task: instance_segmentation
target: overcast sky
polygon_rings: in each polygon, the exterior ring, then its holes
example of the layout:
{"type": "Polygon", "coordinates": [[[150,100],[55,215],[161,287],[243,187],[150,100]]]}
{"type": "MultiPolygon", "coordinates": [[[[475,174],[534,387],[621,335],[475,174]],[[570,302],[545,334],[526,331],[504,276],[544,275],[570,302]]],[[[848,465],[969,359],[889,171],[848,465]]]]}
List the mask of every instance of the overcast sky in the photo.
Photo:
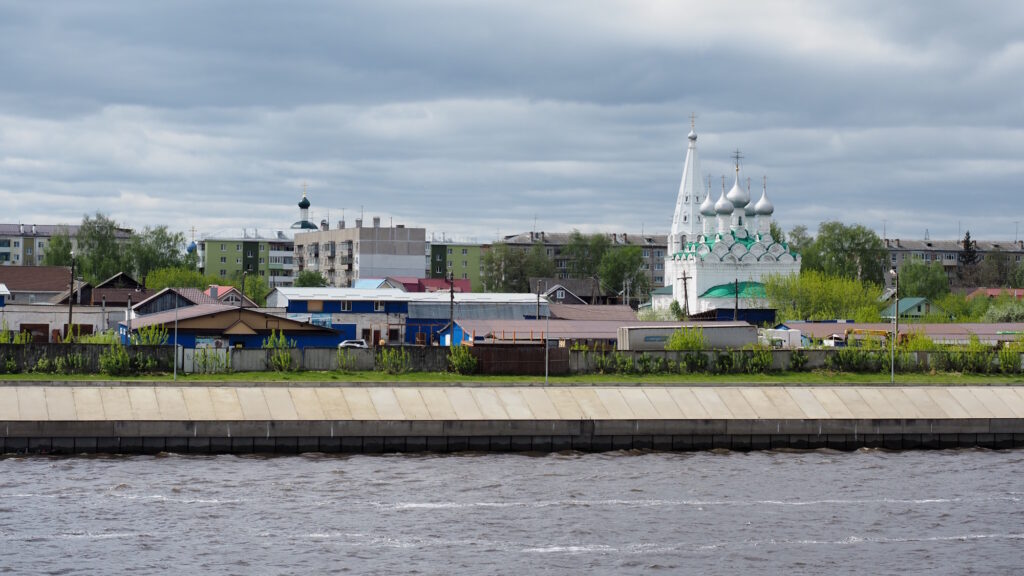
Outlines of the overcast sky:
{"type": "Polygon", "coordinates": [[[970,229],[974,238],[1012,240],[1024,211],[1024,2],[738,2],[600,1],[283,2],[239,1],[112,2],[87,0],[34,2],[0,1],[0,221],[44,224],[75,223],[97,210],[132,228],[160,225],[197,234],[290,227],[306,182],[313,220],[352,221],[359,214],[479,242],[532,229],[667,233],[680,180],[691,113],[695,113],[703,172],[717,181],[731,169],[733,149],[743,153],[742,175],[758,182],[763,175],[783,228],[840,219],[903,238],[953,238],[970,229]]]}

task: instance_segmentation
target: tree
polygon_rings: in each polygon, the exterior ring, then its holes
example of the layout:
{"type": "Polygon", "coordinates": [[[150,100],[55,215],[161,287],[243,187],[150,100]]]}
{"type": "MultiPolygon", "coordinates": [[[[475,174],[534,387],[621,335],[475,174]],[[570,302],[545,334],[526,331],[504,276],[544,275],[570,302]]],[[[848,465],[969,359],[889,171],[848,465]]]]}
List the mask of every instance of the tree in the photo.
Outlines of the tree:
{"type": "Polygon", "coordinates": [[[525,259],[525,253],[521,250],[512,247],[505,243],[495,243],[482,255],[482,278],[484,290],[490,292],[529,292],[528,280],[523,274],[523,263],[525,259]]]}
{"type": "Polygon", "coordinates": [[[798,274],[769,276],[764,283],[769,307],[776,309],[778,318],[789,319],[824,320],[851,319],[861,322],[878,322],[882,305],[879,301],[881,287],[872,283],[866,283],[859,280],[811,270],[798,274]]]}
{"type": "Polygon", "coordinates": [[[670,305],[669,311],[674,319],[681,321],[686,319],[684,311],[679,303],[679,301],[674,299],[670,305]]]}
{"type": "Polygon", "coordinates": [[[322,287],[327,286],[327,280],[318,272],[310,270],[302,270],[296,277],[294,283],[294,287],[322,287]]]}
{"type": "Polygon", "coordinates": [[[549,278],[555,276],[555,266],[551,259],[547,256],[545,248],[540,242],[534,244],[526,255],[523,262],[523,277],[527,279],[526,291],[531,291],[528,282],[529,278],[549,278]]]}
{"type": "Polygon", "coordinates": [[[643,261],[641,249],[635,245],[608,250],[602,258],[598,271],[602,287],[607,290],[617,291],[622,290],[625,298],[628,291],[629,299],[646,297],[649,292],[649,279],[642,269],[643,261]]]}
{"type": "Polygon", "coordinates": [[[609,239],[603,234],[584,235],[577,230],[573,230],[566,245],[560,253],[568,259],[568,275],[573,278],[592,278],[597,274],[602,259],[611,246],[609,239]]]}
{"type": "Polygon", "coordinates": [[[1012,268],[1012,264],[1008,254],[997,249],[985,255],[983,260],[976,266],[975,275],[976,285],[988,287],[1004,287],[1009,285],[1012,268]]]}
{"type": "Polygon", "coordinates": [[[792,228],[788,237],[788,244],[791,250],[801,254],[810,246],[814,239],[808,232],[806,226],[799,225],[792,228]]]}
{"type": "Polygon", "coordinates": [[[773,242],[782,244],[786,242],[786,237],[785,233],[776,221],[771,221],[770,226],[770,236],[773,242]]]}
{"type": "Polygon", "coordinates": [[[971,239],[970,232],[966,231],[965,235],[961,243],[961,249],[958,255],[958,265],[957,276],[959,281],[962,286],[972,286],[976,285],[976,275],[979,258],[976,247],[976,243],[971,239]]]}
{"type": "Polygon", "coordinates": [[[128,262],[121,244],[117,239],[117,234],[121,230],[113,220],[97,212],[93,218],[85,215],[76,237],[81,257],[76,256],[76,260],[81,264],[82,275],[90,282],[95,284],[127,269],[128,262]]]}
{"type": "Polygon", "coordinates": [[[71,257],[72,245],[68,228],[65,226],[59,226],[55,234],[50,239],[44,255],[43,264],[47,266],[71,266],[71,257]]]}
{"type": "Polygon", "coordinates": [[[234,287],[259,306],[265,306],[266,298],[270,292],[270,287],[264,277],[253,273],[245,274],[241,271],[235,271],[228,284],[234,287]]]}
{"type": "Polygon", "coordinates": [[[184,263],[184,255],[183,251],[185,243],[184,235],[180,232],[174,233],[170,232],[166,226],[162,225],[153,228],[147,227],[140,233],[133,235],[128,241],[125,251],[132,272],[144,282],[148,274],[154,269],[181,267],[184,263]]]}
{"type": "Polygon", "coordinates": [[[899,297],[925,297],[933,301],[939,297],[949,292],[949,281],[943,266],[940,262],[928,263],[916,257],[903,263],[899,272],[899,297]]]}
{"type": "Polygon", "coordinates": [[[218,283],[218,279],[205,276],[194,268],[180,267],[154,269],[145,277],[145,288],[152,290],[160,290],[167,287],[178,288],[195,288],[204,289],[210,285],[218,283]]]}
{"type": "Polygon", "coordinates": [[[1015,267],[1010,275],[1009,282],[1009,286],[1012,288],[1024,288],[1024,262],[1023,262],[1015,267]]]}
{"type": "Polygon", "coordinates": [[[861,225],[847,226],[839,222],[833,221],[822,223],[810,250],[804,255],[802,269],[807,270],[818,270],[829,276],[839,276],[883,285],[887,252],[881,239],[871,230],[861,225]]]}

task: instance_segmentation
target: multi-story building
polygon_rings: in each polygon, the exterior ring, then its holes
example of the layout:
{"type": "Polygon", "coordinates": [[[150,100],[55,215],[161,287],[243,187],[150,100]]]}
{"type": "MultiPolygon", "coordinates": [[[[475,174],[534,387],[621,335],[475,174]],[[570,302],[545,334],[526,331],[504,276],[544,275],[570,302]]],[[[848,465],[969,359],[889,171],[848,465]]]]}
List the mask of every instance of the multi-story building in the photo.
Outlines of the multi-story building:
{"type": "MultiPolygon", "coordinates": [[[[59,233],[66,231],[70,237],[72,248],[77,248],[76,236],[79,230],[79,225],[0,224],[0,265],[27,266],[39,266],[43,264],[45,253],[51,238],[59,233]]],[[[126,242],[131,235],[131,230],[120,228],[116,230],[116,240],[126,242]]]]}
{"type": "Polygon", "coordinates": [[[257,230],[243,230],[242,235],[214,234],[205,237],[198,243],[199,267],[204,274],[220,278],[229,279],[243,272],[262,276],[271,288],[282,286],[291,286],[294,281],[293,241],[281,231],[270,234],[262,234],[257,230]]]}
{"type": "Polygon", "coordinates": [[[479,292],[483,290],[483,282],[481,276],[481,260],[484,248],[480,244],[453,242],[435,242],[431,242],[429,264],[429,278],[445,278],[449,273],[456,279],[470,280],[472,292],[479,292]]]}
{"type": "MultiPolygon", "coordinates": [[[[647,273],[651,288],[665,285],[665,271],[664,266],[667,253],[667,234],[601,233],[609,239],[611,248],[635,246],[640,248],[643,261],[641,268],[647,273]]],[[[564,251],[570,240],[571,233],[557,232],[553,233],[541,232],[528,232],[503,237],[502,242],[528,250],[536,243],[540,243],[544,248],[547,255],[555,264],[556,274],[559,279],[568,279],[572,261],[564,251]]]]}
{"type": "Polygon", "coordinates": [[[372,227],[364,227],[361,219],[356,219],[354,228],[347,228],[343,219],[335,230],[330,229],[326,221],[321,222],[321,230],[301,233],[296,233],[294,240],[294,259],[296,276],[300,271],[309,270],[319,272],[327,281],[329,286],[340,287],[351,287],[354,281],[361,278],[420,277],[424,274],[424,256],[426,252],[426,233],[424,228],[407,228],[403,225],[380,227],[380,217],[373,217],[372,227]]]}
{"type": "MultiPolygon", "coordinates": [[[[918,259],[927,263],[940,262],[951,283],[955,281],[959,263],[959,256],[963,248],[963,240],[909,240],[894,238],[884,240],[889,256],[889,266],[899,269],[909,259],[918,259]]],[[[1008,257],[1011,265],[1016,266],[1024,262],[1024,241],[992,241],[972,240],[980,263],[990,254],[998,252],[1008,257]]],[[[891,283],[891,275],[885,274],[886,282],[891,283]]]]}

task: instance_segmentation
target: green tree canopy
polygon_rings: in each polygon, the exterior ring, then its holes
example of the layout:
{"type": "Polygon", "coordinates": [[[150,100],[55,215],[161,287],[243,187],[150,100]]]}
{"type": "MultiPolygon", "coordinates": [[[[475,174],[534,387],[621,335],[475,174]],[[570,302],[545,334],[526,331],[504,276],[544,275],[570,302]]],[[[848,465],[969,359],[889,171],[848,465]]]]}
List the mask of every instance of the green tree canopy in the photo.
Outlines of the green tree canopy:
{"type": "Polygon", "coordinates": [[[782,243],[786,243],[786,234],[778,223],[773,220],[770,224],[770,236],[774,242],[782,244],[782,243]]]}
{"type": "Polygon", "coordinates": [[[524,251],[510,246],[506,243],[494,243],[481,257],[483,289],[488,292],[529,292],[528,278],[524,275],[523,265],[526,255],[524,251]]]}
{"type": "Polygon", "coordinates": [[[205,276],[196,269],[184,267],[172,267],[152,270],[146,277],[145,284],[147,289],[158,290],[169,287],[176,288],[195,288],[204,289],[210,285],[219,283],[219,279],[212,277],[205,276]]]}
{"type": "Polygon", "coordinates": [[[44,255],[43,264],[47,266],[70,266],[72,246],[69,230],[66,226],[60,226],[55,233],[51,237],[44,255]]]}
{"type": "Polygon", "coordinates": [[[546,255],[546,249],[542,243],[534,243],[525,257],[523,263],[523,275],[528,282],[524,291],[530,291],[529,278],[549,278],[554,276],[556,272],[554,262],[546,255]]]}
{"type": "Polygon", "coordinates": [[[296,277],[294,283],[294,287],[323,287],[327,286],[327,280],[319,272],[311,270],[302,270],[296,277]]]}
{"type": "Polygon", "coordinates": [[[166,226],[161,225],[153,228],[147,227],[140,233],[134,234],[129,240],[125,249],[132,273],[143,282],[150,272],[157,269],[178,267],[184,265],[184,254],[185,238],[181,232],[171,233],[166,226]]]}
{"type": "Polygon", "coordinates": [[[647,275],[642,269],[643,261],[641,248],[637,246],[628,246],[608,250],[603,256],[598,270],[602,288],[607,291],[616,292],[623,291],[623,297],[628,290],[630,300],[646,298],[650,290],[649,281],[647,275]]]}
{"type": "Polygon", "coordinates": [[[602,259],[611,246],[609,239],[603,234],[584,235],[577,230],[573,230],[569,237],[567,245],[563,248],[561,253],[568,261],[568,275],[573,278],[591,278],[598,274],[598,270],[602,259]]]}
{"type": "Polygon", "coordinates": [[[126,253],[117,239],[117,233],[120,229],[115,221],[98,212],[93,217],[85,216],[76,237],[79,253],[75,254],[76,259],[81,265],[82,275],[90,282],[95,284],[129,268],[130,263],[126,257],[126,253]]]}
{"type": "Polygon", "coordinates": [[[777,317],[781,320],[820,320],[851,319],[861,322],[876,322],[880,320],[879,313],[884,305],[879,300],[881,289],[879,285],[837,275],[829,275],[819,271],[809,270],[797,275],[772,275],[764,281],[769,306],[777,310],[777,317]]]}
{"type": "Polygon", "coordinates": [[[883,285],[887,252],[883,242],[873,231],[861,225],[846,226],[838,221],[821,223],[817,236],[812,244],[803,254],[802,270],[818,270],[829,276],[839,276],[883,285]]]}
{"type": "Polygon", "coordinates": [[[986,287],[1005,287],[1009,286],[1013,272],[1013,264],[1008,254],[1000,250],[996,249],[986,254],[981,262],[977,265],[976,270],[975,279],[976,285],[986,287]]]}
{"type": "Polygon", "coordinates": [[[934,302],[939,297],[949,292],[949,281],[943,266],[940,262],[929,263],[917,258],[912,258],[901,266],[899,272],[899,297],[926,297],[934,302]]]}

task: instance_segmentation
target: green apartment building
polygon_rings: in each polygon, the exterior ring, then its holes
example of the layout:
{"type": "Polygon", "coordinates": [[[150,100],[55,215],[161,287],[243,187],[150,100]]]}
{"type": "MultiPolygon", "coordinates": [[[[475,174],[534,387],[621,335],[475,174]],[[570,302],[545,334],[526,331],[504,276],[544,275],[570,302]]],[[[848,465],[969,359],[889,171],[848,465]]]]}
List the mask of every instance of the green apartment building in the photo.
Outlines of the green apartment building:
{"type": "Polygon", "coordinates": [[[432,243],[430,253],[430,278],[445,278],[447,273],[452,273],[456,279],[468,279],[471,283],[471,289],[474,293],[483,291],[483,284],[481,276],[482,254],[482,246],[478,244],[460,243],[432,243]]]}
{"type": "Polygon", "coordinates": [[[244,271],[263,277],[271,288],[282,286],[291,286],[294,280],[293,247],[293,240],[278,232],[272,236],[262,236],[256,231],[245,231],[241,237],[235,236],[219,235],[206,237],[198,243],[199,263],[200,270],[207,275],[230,280],[244,271]]]}

